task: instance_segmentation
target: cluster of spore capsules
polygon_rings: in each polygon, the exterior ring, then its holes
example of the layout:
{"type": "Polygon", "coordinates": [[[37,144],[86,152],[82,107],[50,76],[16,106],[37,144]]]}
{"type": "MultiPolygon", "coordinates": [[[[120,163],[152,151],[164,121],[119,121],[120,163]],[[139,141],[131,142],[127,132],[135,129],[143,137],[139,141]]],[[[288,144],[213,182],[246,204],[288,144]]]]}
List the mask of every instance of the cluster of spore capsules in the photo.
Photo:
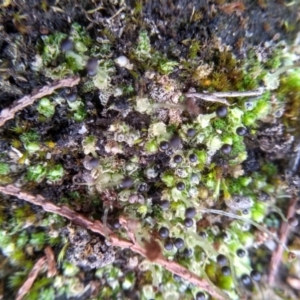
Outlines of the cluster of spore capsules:
{"type": "MultiPolygon", "coordinates": [[[[163,240],[165,250],[172,251],[176,248],[185,258],[190,258],[193,254],[193,249],[185,247],[184,239],[180,237],[170,237],[170,230],[164,226],[159,228],[158,233],[159,237],[163,240]]],[[[159,150],[165,153],[170,157],[173,153],[173,149],[179,148],[182,142],[181,138],[176,134],[168,141],[161,141],[159,144],[159,150]]],[[[227,257],[220,253],[215,260],[220,269],[223,276],[229,276],[232,274],[227,257]]],[[[242,275],[240,279],[243,284],[247,287],[251,287],[253,281],[258,281],[261,279],[261,275],[257,270],[252,270],[250,276],[246,274],[242,275]]],[[[193,227],[195,222],[194,219],[197,212],[194,207],[188,207],[185,211],[185,217],[183,221],[184,226],[187,228],[193,227]]],[[[195,164],[198,162],[197,154],[191,153],[185,158],[180,154],[176,154],[171,158],[173,163],[180,165],[186,158],[190,163],[195,164]]],[[[97,74],[98,62],[97,58],[91,58],[87,61],[86,68],[86,72],[89,77],[93,77],[97,74]]],[[[120,189],[130,189],[134,184],[134,180],[128,176],[123,178],[119,185],[120,189]]],[[[63,52],[72,51],[74,45],[73,44],[72,40],[67,38],[61,42],[61,48],[63,52]]],[[[77,91],[73,89],[74,90],[65,90],[65,96],[69,102],[73,102],[77,99],[77,91]]],[[[225,106],[220,106],[215,110],[217,117],[224,118],[228,115],[228,108],[225,106]]],[[[221,146],[220,151],[225,155],[231,154],[232,149],[232,145],[226,143],[221,146]]],[[[167,211],[170,207],[170,200],[161,200],[159,204],[163,211],[167,211]]],[[[197,130],[194,128],[188,128],[185,135],[190,138],[194,138],[197,134],[197,130]]],[[[248,132],[245,127],[238,127],[235,133],[239,136],[245,136],[248,132]]],[[[177,190],[181,192],[186,189],[186,184],[182,181],[178,181],[175,186],[177,190]]],[[[195,300],[204,300],[208,298],[205,293],[198,291],[195,296],[195,300]]],[[[242,249],[239,249],[235,252],[237,257],[242,258],[246,255],[246,251],[242,249]]],[[[114,229],[118,229],[122,226],[116,218],[113,224],[114,229]]],[[[205,231],[199,231],[198,234],[202,239],[208,238],[205,231]]],[[[174,274],[174,280],[179,281],[182,279],[178,276],[174,274]]],[[[140,185],[139,191],[143,193],[143,185],[140,185]]]]}
{"type": "MultiPolygon", "coordinates": [[[[180,237],[170,237],[170,230],[164,226],[159,228],[158,233],[163,242],[165,250],[172,251],[176,248],[186,259],[193,255],[193,250],[189,248],[185,248],[185,241],[180,237]]],[[[240,282],[242,282],[245,287],[251,289],[253,282],[259,282],[261,279],[261,273],[256,270],[251,270],[250,275],[245,274],[240,277],[240,282]]],[[[232,274],[227,257],[223,254],[219,254],[216,259],[216,262],[223,276],[231,276],[232,274]]],[[[196,209],[193,207],[188,207],[185,211],[185,216],[183,223],[186,228],[191,228],[194,224],[194,218],[197,213],[196,209]]],[[[175,143],[179,144],[181,141],[179,137],[174,135],[169,142],[165,141],[160,142],[159,147],[160,151],[172,153],[172,149],[175,143]]],[[[216,115],[220,118],[226,117],[228,113],[228,108],[225,106],[219,106],[216,110],[216,115]]],[[[167,211],[170,207],[170,200],[161,200],[159,204],[162,211],[167,211]]],[[[175,154],[172,158],[173,162],[178,165],[182,163],[184,160],[183,156],[179,154],[175,154]]],[[[248,132],[247,128],[241,126],[236,129],[236,134],[239,136],[245,136],[248,132]]],[[[220,150],[225,155],[230,153],[232,149],[232,146],[228,144],[223,144],[220,150]]],[[[197,132],[194,128],[190,128],[186,131],[186,135],[190,138],[196,137],[197,132]]],[[[203,300],[207,299],[207,295],[205,293],[198,291],[195,296],[195,300],[203,300]]],[[[198,158],[196,154],[192,153],[187,156],[189,162],[193,163],[197,163],[198,158]]],[[[184,182],[180,181],[176,183],[176,189],[179,191],[184,191],[186,187],[184,182]]],[[[246,251],[243,249],[238,249],[235,254],[237,257],[242,258],[246,256],[246,251]]],[[[203,239],[207,239],[207,235],[205,231],[198,231],[198,235],[203,239]]],[[[180,281],[180,277],[176,275],[173,276],[176,281],[180,281]]]]}

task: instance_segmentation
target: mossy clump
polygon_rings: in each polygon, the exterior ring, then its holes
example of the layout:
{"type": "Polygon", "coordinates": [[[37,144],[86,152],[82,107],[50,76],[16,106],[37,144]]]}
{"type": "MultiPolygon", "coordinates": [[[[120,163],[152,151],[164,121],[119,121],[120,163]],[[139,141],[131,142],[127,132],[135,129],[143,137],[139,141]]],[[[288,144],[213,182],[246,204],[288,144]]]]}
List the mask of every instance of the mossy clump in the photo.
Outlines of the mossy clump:
{"type": "MultiPolygon", "coordinates": [[[[22,188],[35,192],[43,191],[51,200],[68,205],[80,213],[85,213],[94,219],[99,219],[119,237],[128,238],[118,219],[120,215],[134,221],[136,241],[145,248],[154,240],[168,260],[177,262],[208,282],[213,290],[232,299],[241,298],[240,281],[251,284],[259,279],[260,273],[251,269],[255,263],[249,253],[261,245],[255,227],[267,235],[271,234],[264,224],[275,204],[262,202],[264,192],[271,200],[286,193],[286,186],[279,178],[279,169],[262,156],[254,162],[260,166],[259,171],[244,167],[252,151],[251,144],[260,121],[274,120],[271,94],[267,86],[262,89],[260,80],[267,76],[264,66],[270,69],[279,66],[279,54],[270,62],[262,63],[249,52],[247,59],[238,59],[228,50],[221,51],[213,42],[206,50],[208,55],[203,58],[200,53],[205,46],[197,40],[186,41],[180,45],[182,56],[156,50],[151,38],[153,34],[149,28],[135,31],[135,40],[129,48],[118,48],[118,38],[113,31],[101,28],[106,43],[95,42],[83,27],[74,22],[67,34],[57,32],[43,37],[36,47],[36,71],[55,81],[70,75],[81,76],[82,84],[73,89],[66,89],[40,100],[29,115],[27,123],[16,116],[15,126],[5,129],[10,132],[7,139],[13,150],[9,153],[12,161],[0,163],[0,176],[12,176],[22,188]],[[232,91],[244,92],[259,88],[263,91],[250,99],[242,94],[238,97],[225,100],[213,93],[232,91]],[[200,100],[189,97],[195,91],[201,92],[208,100],[200,100]]],[[[71,298],[84,293],[85,289],[79,270],[80,262],[67,262],[71,250],[81,249],[84,254],[96,251],[95,243],[76,246],[69,236],[81,230],[69,228],[68,238],[61,240],[58,228],[64,224],[64,220],[55,220],[54,216],[39,215],[32,212],[30,207],[18,207],[11,208],[8,220],[2,220],[0,235],[2,253],[8,257],[8,263],[19,270],[8,280],[13,288],[19,287],[32,266],[34,254],[39,254],[49,244],[57,247],[59,261],[63,262],[56,276],[49,278],[42,272],[26,298],[37,299],[43,294],[45,299],[60,297],[71,298]]],[[[97,292],[99,299],[122,298],[127,292],[139,289],[139,298],[172,299],[199,299],[207,297],[198,288],[148,261],[137,258],[131,253],[128,263],[129,269],[120,268],[118,264],[100,267],[94,274],[103,284],[97,292]]],[[[293,111],[297,107],[299,86],[298,73],[294,71],[282,77],[276,96],[288,98],[293,111]]],[[[138,16],[142,3],[138,2],[133,13],[138,16]]]]}

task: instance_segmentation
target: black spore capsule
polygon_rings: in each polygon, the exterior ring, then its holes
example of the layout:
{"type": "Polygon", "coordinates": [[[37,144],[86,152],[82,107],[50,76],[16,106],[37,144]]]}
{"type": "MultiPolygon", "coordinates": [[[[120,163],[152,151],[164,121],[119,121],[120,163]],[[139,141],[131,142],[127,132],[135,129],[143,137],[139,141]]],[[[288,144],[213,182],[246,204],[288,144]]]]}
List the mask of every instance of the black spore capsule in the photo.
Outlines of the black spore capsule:
{"type": "Polygon", "coordinates": [[[206,300],[206,297],[204,293],[202,292],[198,292],[196,295],[195,300],[206,300]]]}
{"type": "Polygon", "coordinates": [[[162,200],[159,205],[160,205],[161,209],[165,211],[165,210],[169,209],[170,205],[170,202],[167,200],[162,200]]]}
{"type": "Polygon", "coordinates": [[[86,68],[87,74],[92,77],[96,75],[98,70],[98,59],[94,58],[90,58],[87,63],[86,68]]]}
{"type": "Polygon", "coordinates": [[[236,130],[237,135],[242,136],[246,135],[247,131],[248,130],[244,127],[238,127],[236,130]]]}
{"type": "Polygon", "coordinates": [[[224,144],[221,148],[221,151],[225,154],[229,154],[231,152],[232,148],[232,146],[228,144],[224,144]]]}
{"type": "Polygon", "coordinates": [[[238,249],[236,253],[238,257],[242,258],[246,255],[246,251],[242,249],[238,249]]]}
{"type": "Polygon", "coordinates": [[[198,157],[194,154],[190,154],[189,157],[190,162],[194,163],[198,161],[198,157]]]}
{"type": "Polygon", "coordinates": [[[113,224],[113,228],[118,229],[122,226],[121,225],[118,219],[116,219],[114,220],[112,226],[113,224]]]}
{"type": "Polygon", "coordinates": [[[184,257],[188,258],[192,256],[193,252],[193,250],[189,248],[185,248],[183,252],[184,257]]]}
{"type": "Polygon", "coordinates": [[[184,223],[185,226],[188,227],[188,228],[193,226],[194,222],[191,218],[185,218],[184,223]]]}
{"type": "Polygon", "coordinates": [[[216,111],[217,116],[222,118],[227,116],[228,112],[228,110],[226,106],[219,106],[216,111]]]}
{"type": "Polygon", "coordinates": [[[173,159],[174,162],[177,163],[181,163],[182,161],[183,160],[181,155],[175,155],[173,159]]]}
{"type": "Polygon", "coordinates": [[[159,230],[159,236],[164,239],[165,238],[169,237],[169,229],[165,227],[161,227],[159,230]]]}
{"type": "Polygon", "coordinates": [[[246,274],[245,274],[241,276],[241,280],[244,285],[249,286],[251,283],[251,278],[246,274]]]}
{"type": "Polygon", "coordinates": [[[185,217],[188,218],[193,218],[196,214],[196,209],[193,207],[188,207],[185,212],[185,217]]]}
{"type": "Polygon", "coordinates": [[[185,188],[185,184],[182,182],[178,182],[176,186],[176,187],[179,191],[183,191],[185,188]]]}
{"type": "Polygon", "coordinates": [[[225,276],[227,276],[231,275],[231,271],[229,267],[227,266],[223,266],[221,269],[222,274],[225,276]]]}
{"type": "Polygon", "coordinates": [[[257,282],[261,280],[261,276],[260,272],[259,272],[256,270],[252,270],[250,274],[250,278],[251,276],[252,280],[257,281],[257,282]]]}
{"type": "Polygon", "coordinates": [[[159,145],[160,150],[164,151],[168,150],[170,145],[169,144],[167,141],[162,141],[159,145]]]}
{"type": "Polygon", "coordinates": [[[180,137],[177,135],[173,135],[170,140],[169,142],[171,147],[174,148],[178,148],[180,147],[182,142],[180,137]]]}
{"type": "Polygon", "coordinates": [[[187,136],[192,137],[194,137],[196,134],[196,130],[193,128],[189,128],[187,131],[187,136]]]}
{"type": "Polygon", "coordinates": [[[73,41],[71,39],[67,38],[66,38],[62,40],[60,46],[61,50],[64,52],[71,51],[73,48],[73,41]]]}
{"type": "Polygon", "coordinates": [[[133,185],[133,179],[130,177],[126,177],[124,178],[123,178],[120,184],[120,187],[124,189],[131,188],[133,185]]]}
{"type": "Polygon", "coordinates": [[[98,166],[99,164],[99,160],[96,158],[92,158],[88,161],[88,165],[92,168],[94,168],[98,166]]]}
{"type": "Polygon", "coordinates": [[[173,243],[169,240],[167,240],[164,245],[165,249],[169,251],[173,249],[173,243]]]}
{"type": "Polygon", "coordinates": [[[179,249],[183,248],[184,244],[184,240],[181,238],[176,238],[174,241],[174,246],[178,249],[179,249]]]}
{"type": "Polygon", "coordinates": [[[200,231],[198,234],[200,237],[204,239],[205,238],[207,238],[207,234],[203,231],[200,231]]]}
{"type": "Polygon", "coordinates": [[[220,253],[217,257],[217,263],[221,266],[227,265],[228,261],[225,255],[221,254],[220,253]]]}
{"type": "Polygon", "coordinates": [[[78,92],[74,91],[68,89],[66,90],[65,91],[65,97],[68,101],[72,102],[76,101],[77,97],[77,93],[78,92]]]}

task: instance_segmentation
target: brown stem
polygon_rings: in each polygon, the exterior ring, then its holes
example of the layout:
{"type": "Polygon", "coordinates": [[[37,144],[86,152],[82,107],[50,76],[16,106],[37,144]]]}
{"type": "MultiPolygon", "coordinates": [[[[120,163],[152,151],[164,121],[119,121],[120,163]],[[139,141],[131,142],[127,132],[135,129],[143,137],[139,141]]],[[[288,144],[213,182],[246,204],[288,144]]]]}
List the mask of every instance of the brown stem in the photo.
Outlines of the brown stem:
{"type": "MultiPolygon", "coordinates": [[[[0,192],[17,197],[35,205],[41,206],[44,211],[55,213],[68,219],[75,224],[83,227],[101,235],[104,236],[105,232],[103,224],[99,221],[91,221],[82,215],[77,213],[68,207],[64,206],[60,207],[48,201],[40,195],[34,196],[22,191],[18,188],[12,185],[5,186],[0,186],[0,192]]],[[[175,262],[168,260],[161,255],[152,262],[162,266],[167,270],[194,284],[196,286],[210,294],[216,299],[228,299],[228,296],[224,293],[211,286],[211,284],[204,279],[191,272],[182,266],[175,262]]],[[[128,248],[146,258],[147,258],[146,250],[142,247],[133,239],[133,241],[126,240],[119,237],[108,228],[107,229],[112,246],[117,246],[123,248],[128,248]]],[[[133,238],[132,232],[127,233],[133,238]]]]}
{"type": "Polygon", "coordinates": [[[18,291],[16,298],[16,300],[21,300],[29,291],[38,275],[40,271],[45,265],[47,260],[45,256],[41,258],[35,263],[35,264],[33,268],[30,272],[27,278],[21,287],[18,291]]]}
{"type": "Polygon", "coordinates": [[[18,100],[14,102],[10,108],[6,108],[1,111],[0,116],[0,127],[4,125],[7,120],[13,119],[16,113],[26,107],[34,103],[34,101],[38,99],[51,94],[57,89],[59,89],[65,87],[72,87],[78,84],[81,78],[77,77],[70,77],[72,78],[68,78],[53,82],[52,84],[45,86],[32,93],[31,95],[27,95],[18,100]]]}
{"type": "Polygon", "coordinates": [[[55,257],[54,253],[51,247],[49,246],[47,246],[44,250],[47,260],[48,269],[47,276],[49,278],[55,276],[57,273],[57,271],[55,257]]]}
{"type": "MultiPolygon", "coordinates": [[[[279,239],[282,243],[278,244],[277,248],[273,253],[271,258],[269,272],[268,281],[270,285],[273,285],[275,281],[276,276],[282,257],[284,250],[283,244],[284,245],[285,245],[287,241],[288,236],[290,232],[290,225],[286,222],[282,222],[279,232],[279,239]]],[[[297,199],[296,197],[292,197],[290,200],[287,212],[286,218],[288,219],[294,216],[296,207],[297,199]]]]}

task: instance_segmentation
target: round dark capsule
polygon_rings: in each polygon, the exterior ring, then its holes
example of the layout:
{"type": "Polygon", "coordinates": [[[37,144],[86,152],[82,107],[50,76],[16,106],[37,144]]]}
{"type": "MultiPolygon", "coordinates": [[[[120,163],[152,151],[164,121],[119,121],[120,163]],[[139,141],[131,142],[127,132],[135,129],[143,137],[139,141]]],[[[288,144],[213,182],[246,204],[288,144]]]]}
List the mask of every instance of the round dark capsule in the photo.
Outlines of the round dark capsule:
{"type": "Polygon", "coordinates": [[[169,209],[170,205],[170,202],[167,200],[162,200],[160,203],[160,205],[161,209],[165,211],[165,210],[169,209]]]}
{"type": "Polygon", "coordinates": [[[148,191],[148,187],[147,183],[141,183],[138,188],[139,193],[140,192],[144,192],[148,191]]]}
{"type": "Polygon", "coordinates": [[[228,264],[228,261],[225,255],[221,254],[220,253],[217,257],[217,262],[220,266],[224,266],[228,264]]]}
{"type": "Polygon", "coordinates": [[[221,232],[220,237],[224,240],[225,240],[229,238],[229,235],[225,232],[221,232]]]}
{"type": "Polygon", "coordinates": [[[249,286],[251,283],[251,278],[246,274],[245,274],[241,276],[241,280],[244,285],[249,286]]]}
{"type": "Polygon", "coordinates": [[[228,110],[226,106],[219,106],[216,111],[217,116],[222,118],[227,116],[228,112],[228,110]]]}
{"type": "Polygon", "coordinates": [[[168,150],[170,145],[169,144],[167,141],[162,141],[159,146],[159,148],[163,151],[164,151],[168,150]]]}
{"type": "Polygon", "coordinates": [[[170,140],[169,142],[171,147],[174,148],[176,148],[180,147],[182,142],[180,137],[177,135],[173,135],[170,140]]]}
{"type": "Polygon", "coordinates": [[[238,127],[236,130],[237,135],[242,136],[246,135],[247,131],[248,130],[244,127],[238,127]]]}
{"type": "Polygon", "coordinates": [[[190,154],[189,157],[190,162],[194,163],[198,161],[198,159],[196,155],[194,154],[190,154]]]}
{"type": "Polygon", "coordinates": [[[169,251],[173,249],[173,243],[169,240],[165,242],[164,247],[165,249],[169,251]]]}
{"type": "Polygon", "coordinates": [[[66,99],[71,102],[72,102],[76,101],[77,97],[77,93],[74,91],[70,91],[66,93],[66,99]]]}
{"type": "Polygon", "coordinates": [[[263,202],[268,201],[269,201],[271,197],[270,196],[269,194],[263,191],[262,191],[260,192],[259,192],[258,196],[258,200],[263,202]]]}
{"type": "Polygon", "coordinates": [[[187,136],[192,137],[194,137],[196,134],[196,130],[193,128],[189,128],[187,131],[187,136]]]}
{"type": "Polygon", "coordinates": [[[193,207],[188,207],[185,212],[185,217],[188,218],[193,218],[196,214],[196,209],[193,207]]]}
{"type": "Polygon", "coordinates": [[[185,184],[182,182],[178,182],[176,186],[176,187],[179,191],[183,191],[185,188],[185,184]]]}
{"type": "Polygon", "coordinates": [[[123,178],[120,184],[120,187],[124,189],[131,188],[133,185],[133,179],[130,177],[126,177],[124,178],[123,178]]]}
{"type": "Polygon", "coordinates": [[[249,210],[247,209],[245,209],[241,212],[245,215],[248,215],[249,214],[249,210]]]}
{"type": "Polygon", "coordinates": [[[113,225],[112,223],[114,229],[118,229],[122,226],[121,225],[118,219],[117,219],[113,221],[113,225]]]}
{"type": "Polygon", "coordinates": [[[204,239],[205,238],[207,238],[207,236],[206,232],[202,231],[201,230],[198,234],[200,237],[204,239]]]}
{"type": "Polygon", "coordinates": [[[250,278],[251,276],[252,280],[257,281],[257,282],[261,280],[261,273],[256,270],[252,270],[250,274],[250,278]]]}
{"type": "Polygon", "coordinates": [[[193,252],[192,249],[188,248],[185,248],[183,252],[184,257],[188,258],[192,256],[193,252]]]}
{"type": "Polygon", "coordinates": [[[184,244],[184,240],[181,238],[176,238],[174,241],[174,246],[178,249],[179,249],[183,248],[184,244]]]}
{"type": "Polygon", "coordinates": [[[292,217],[288,219],[288,224],[293,227],[297,227],[298,226],[298,222],[297,218],[293,217],[292,217]]]}
{"type": "Polygon", "coordinates": [[[225,154],[229,154],[231,152],[232,148],[232,146],[228,144],[224,144],[221,148],[221,151],[225,154]]]}
{"type": "Polygon", "coordinates": [[[175,274],[173,276],[174,280],[178,282],[181,281],[181,277],[179,275],[175,274]]]}
{"type": "Polygon", "coordinates": [[[71,39],[67,38],[66,38],[62,40],[60,46],[61,50],[64,52],[71,51],[73,48],[73,41],[71,39]]]}
{"type": "Polygon", "coordinates": [[[174,162],[177,163],[181,163],[182,161],[183,160],[181,155],[175,155],[173,159],[174,162]]]}
{"type": "Polygon", "coordinates": [[[90,76],[95,76],[97,74],[98,66],[98,60],[95,58],[90,58],[87,63],[86,67],[87,73],[90,76]]]}
{"type": "Polygon", "coordinates": [[[185,226],[188,227],[188,228],[193,226],[194,222],[191,218],[185,218],[184,223],[185,226]]]}
{"type": "Polygon", "coordinates": [[[198,292],[196,295],[195,300],[206,300],[206,297],[204,293],[202,292],[198,292]]]}
{"type": "Polygon", "coordinates": [[[238,249],[236,253],[238,257],[242,258],[245,257],[246,253],[246,251],[242,249],[238,249]]]}
{"type": "Polygon", "coordinates": [[[159,230],[159,236],[164,239],[168,237],[169,237],[169,232],[168,228],[164,227],[161,227],[159,230]]]}
{"type": "Polygon", "coordinates": [[[94,168],[98,166],[99,164],[99,160],[96,158],[91,158],[88,162],[89,167],[94,168]]]}
{"type": "Polygon", "coordinates": [[[227,266],[223,266],[221,269],[222,274],[225,276],[227,276],[231,275],[231,271],[229,267],[227,266]]]}

